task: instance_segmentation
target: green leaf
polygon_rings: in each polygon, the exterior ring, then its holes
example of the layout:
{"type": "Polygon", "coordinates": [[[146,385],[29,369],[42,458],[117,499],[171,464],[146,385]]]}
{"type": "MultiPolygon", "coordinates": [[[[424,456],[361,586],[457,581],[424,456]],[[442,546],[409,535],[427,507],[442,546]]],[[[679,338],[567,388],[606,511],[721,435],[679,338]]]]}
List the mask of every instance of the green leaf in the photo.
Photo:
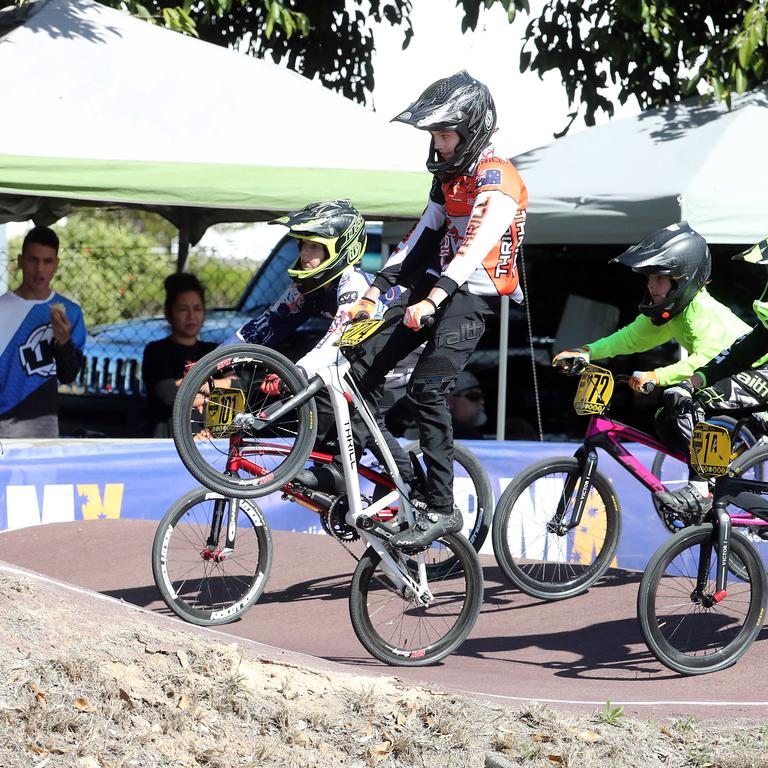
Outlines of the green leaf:
{"type": "Polygon", "coordinates": [[[748,84],[748,80],[746,75],[743,69],[738,69],[736,75],[736,90],[738,94],[742,94],[747,90],[748,84]]]}
{"type": "Polygon", "coordinates": [[[531,52],[526,50],[522,50],[520,56],[520,73],[525,72],[529,67],[531,60],[531,52]]]}
{"type": "Polygon", "coordinates": [[[724,89],[723,84],[719,77],[713,77],[711,83],[715,97],[718,101],[722,99],[724,94],[724,89]]]}
{"type": "Polygon", "coordinates": [[[738,60],[742,69],[746,69],[750,67],[752,55],[754,52],[755,48],[750,39],[745,39],[744,41],[738,50],[738,60]]]}

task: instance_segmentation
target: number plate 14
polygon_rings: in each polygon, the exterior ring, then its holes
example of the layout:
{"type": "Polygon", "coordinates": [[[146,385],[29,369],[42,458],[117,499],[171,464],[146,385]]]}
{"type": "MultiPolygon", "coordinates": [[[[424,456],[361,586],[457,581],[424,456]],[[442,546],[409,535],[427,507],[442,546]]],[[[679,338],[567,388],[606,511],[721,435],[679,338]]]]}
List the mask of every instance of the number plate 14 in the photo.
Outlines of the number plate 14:
{"type": "Polygon", "coordinates": [[[691,465],[702,477],[715,477],[727,474],[728,468],[731,458],[731,445],[730,434],[726,428],[705,422],[700,422],[695,428],[691,437],[690,448],[691,465]]]}

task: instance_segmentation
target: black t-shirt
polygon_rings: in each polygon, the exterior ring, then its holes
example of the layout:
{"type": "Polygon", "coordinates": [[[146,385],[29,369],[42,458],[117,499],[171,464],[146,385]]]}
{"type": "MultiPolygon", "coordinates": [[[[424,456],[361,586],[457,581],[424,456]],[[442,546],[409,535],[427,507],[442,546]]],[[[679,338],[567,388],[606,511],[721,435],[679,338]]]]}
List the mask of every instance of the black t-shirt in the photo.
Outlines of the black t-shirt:
{"type": "Polygon", "coordinates": [[[171,435],[170,427],[173,405],[178,388],[175,382],[183,377],[187,364],[198,360],[217,346],[214,342],[197,341],[194,345],[182,345],[168,338],[150,343],[145,347],[142,366],[142,376],[147,396],[148,417],[149,423],[148,432],[155,437],[167,437],[171,435]]]}

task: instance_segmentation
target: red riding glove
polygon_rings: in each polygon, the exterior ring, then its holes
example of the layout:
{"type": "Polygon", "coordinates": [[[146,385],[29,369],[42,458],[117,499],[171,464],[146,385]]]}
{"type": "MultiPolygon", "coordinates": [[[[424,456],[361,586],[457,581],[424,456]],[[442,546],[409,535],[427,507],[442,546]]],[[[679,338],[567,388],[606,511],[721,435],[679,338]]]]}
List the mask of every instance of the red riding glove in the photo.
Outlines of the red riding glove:
{"type": "Polygon", "coordinates": [[[282,382],[278,374],[270,373],[265,377],[259,389],[264,393],[268,395],[276,396],[280,394],[280,387],[282,382]]]}

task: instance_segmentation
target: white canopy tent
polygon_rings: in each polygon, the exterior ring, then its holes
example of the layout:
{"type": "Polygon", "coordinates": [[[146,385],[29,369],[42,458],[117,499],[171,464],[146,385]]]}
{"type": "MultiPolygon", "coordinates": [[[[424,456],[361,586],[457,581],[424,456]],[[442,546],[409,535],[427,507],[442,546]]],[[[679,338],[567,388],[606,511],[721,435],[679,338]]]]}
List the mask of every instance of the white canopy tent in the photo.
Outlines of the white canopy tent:
{"type": "Polygon", "coordinates": [[[59,218],[67,204],[125,204],[154,209],[187,228],[194,243],[209,223],[263,219],[314,200],[347,197],[370,218],[417,217],[423,207],[431,181],[424,168],[427,146],[425,135],[388,120],[283,67],[165,30],[89,0],[37,0],[20,10],[0,12],[0,96],[4,118],[0,123],[0,221],[59,218]],[[27,15],[20,25],[11,27],[11,13],[27,15]]]}
{"type": "Polygon", "coordinates": [[[530,200],[526,244],[628,244],[638,241],[659,227],[685,219],[711,243],[754,243],[768,235],[768,158],[763,143],[768,132],[768,87],[764,87],[734,99],[731,112],[724,103],[699,106],[697,98],[602,125],[563,138],[513,159],[529,189],[530,200]]]}

